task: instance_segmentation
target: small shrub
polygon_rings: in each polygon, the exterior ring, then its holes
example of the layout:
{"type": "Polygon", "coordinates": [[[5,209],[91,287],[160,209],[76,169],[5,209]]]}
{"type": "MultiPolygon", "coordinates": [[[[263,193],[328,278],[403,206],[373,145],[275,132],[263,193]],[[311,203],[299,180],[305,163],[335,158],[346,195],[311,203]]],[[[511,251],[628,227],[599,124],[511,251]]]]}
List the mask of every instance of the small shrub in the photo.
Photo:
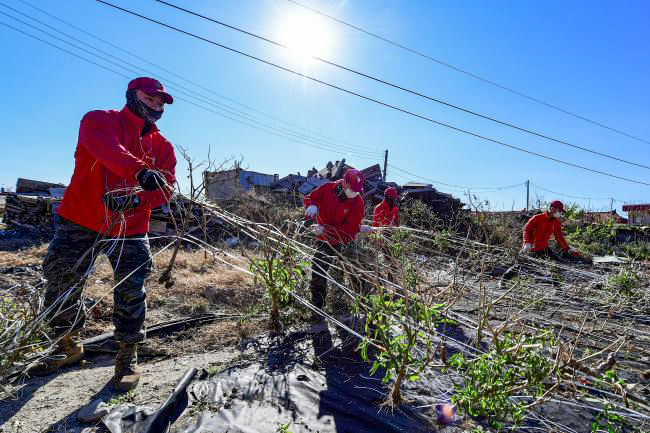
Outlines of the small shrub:
{"type": "Polygon", "coordinates": [[[619,247],[620,251],[627,256],[634,260],[639,260],[646,261],[650,260],[650,242],[635,242],[631,243],[626,243],[619,247]]]}
{"type": "Polygon", "coordinates": [[[370,340],[364,339],[360,344],[359,349],[362,359],[368,362],[372,362],[371,375],[377,373],[381,367],[385,372],[382,381],[385,385],[393,381],[390,400],[393,405],[399,405],[401,401],[401,385],[404,380],[417,381],[420,374],[432,360],[433,344],[430,337],[418,328],[418,324],[428,330],[434,329],[441,319],[442,303],[428,307],[416,299],[407,297],[396,298],[393,294],[387,293],[365,296],[363,300],[367,305],[365,328],[365,334],[380,345],[380,349],[375,353],[372,361],[369,354],[370,340]],[[416,347],[424,351],[424,356],[416,354],[416,347]]]}
{"type": "Polygon", "coordinates": [[[455,354],[449,360],[450,367],[459,371],[465,378],[464,383],[456,388],[451,401],[471,416],[485,417],[493,428],[501,429],[505,420],[518,424],[525,418],[526,404],[519,400],[512,401],[511,397],[518,395],[530,395],[536,398],[542,397],[553,383],[552,378],[560,374],[558,368],[543,353],[555,342],[552,334],[546,332],[536,337],[515,336],[511,333],[506,333],[501,340],[496,340],[495,346],[491,351],[471,360],[466,359],[462,354],[455,354]]]}
{"type": "Polygon", "coordinates": [[[609,275],[607,287],[625,296],[636,296],[640,281],[638,276],[635,272],[628,268],[623,268],[616,274],[609,275]]]}
{"type": "Polygon", "coordinates": [[[400,205],[400,220],[402,225],[409,227],[417,228],[423,230],[431,230],[439,226],[442,222],[441,218],[428,206],[422,201],[410,198],[406,198],[400,205]]]}
{"type": "Polygon", "coordinates": [[[250,268],[254,275],[254,283],[262,282],[268,293],[272,301],[271,312],[270,314],[272,323],[276,329],[279,329],[279,307],[288,303],[289,292],[297,289],[303,280],[305,273],[305,269],[309,266],[309,262],[299,259],[297,252],[293,248],[285,246],[281,249],[279,253],[272,249],[266,250],[269,254],[262,258],[255,258],[251,259],[250,268]]]}

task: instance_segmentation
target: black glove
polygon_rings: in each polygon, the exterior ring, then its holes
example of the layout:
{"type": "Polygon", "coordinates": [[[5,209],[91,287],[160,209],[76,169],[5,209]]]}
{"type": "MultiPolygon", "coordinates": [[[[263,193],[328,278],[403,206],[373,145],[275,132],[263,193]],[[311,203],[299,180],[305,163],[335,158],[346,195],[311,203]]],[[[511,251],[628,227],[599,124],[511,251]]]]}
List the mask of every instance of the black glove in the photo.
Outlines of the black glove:
{"type": "Polygon", "coordinates": [[[153,170],[143,169],[138,173],[137,178],[142,188],[146,191],[154,191],[164,186],[167,182],[163,175],[159,171],[153,170]]]}
{"type": "Polygon", "coordinates": [[[103,201],[108,209],[114,212],[120,212],[136,208],[140,203],[140,199],[137,195],[133,194],[127,195],[117,196],[107,193],[103,197],[103,201]]]}

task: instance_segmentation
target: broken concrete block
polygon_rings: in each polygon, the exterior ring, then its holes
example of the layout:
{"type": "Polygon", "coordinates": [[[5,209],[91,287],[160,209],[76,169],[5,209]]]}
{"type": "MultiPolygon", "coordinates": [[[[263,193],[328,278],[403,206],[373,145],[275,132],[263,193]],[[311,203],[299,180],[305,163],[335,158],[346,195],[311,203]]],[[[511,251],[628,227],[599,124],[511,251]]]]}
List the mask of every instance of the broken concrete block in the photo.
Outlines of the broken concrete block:
{"type": "Polygon", "coordinates": [[[96,399],[91,402],[82,408],[77,415],[78,420],[83,423],[93,423],[98,421],[107,414],[108,414],[111,408],[112,407],[105,403],[100,399],[96,399]]]}

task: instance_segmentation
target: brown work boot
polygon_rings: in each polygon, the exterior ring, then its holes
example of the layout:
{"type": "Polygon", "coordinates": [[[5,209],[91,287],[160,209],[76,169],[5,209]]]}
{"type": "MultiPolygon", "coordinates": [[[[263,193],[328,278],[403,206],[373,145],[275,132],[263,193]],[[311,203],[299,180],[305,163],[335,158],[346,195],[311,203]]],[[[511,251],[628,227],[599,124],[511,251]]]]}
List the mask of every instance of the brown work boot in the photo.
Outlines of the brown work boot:
{"type": "Polygon", "coordinates": [[[140,377],[140,375],[137,369],[137,343],[131,343],[119,342],[119,349],[115,359],[115,375],[113,378],[113,388],[119,391],[128,391],[135,388],[138,384],[140,377]]]}
{"type": "Polygon", "coordinates": [[[84,357],[84,351],[81,338],[74,332],[63,337],[59,342],[53,353],[40,360],[28,369],[28,374],[35,376],[42,376],[47,375],[63,367],[77,363],[84,357]]]}

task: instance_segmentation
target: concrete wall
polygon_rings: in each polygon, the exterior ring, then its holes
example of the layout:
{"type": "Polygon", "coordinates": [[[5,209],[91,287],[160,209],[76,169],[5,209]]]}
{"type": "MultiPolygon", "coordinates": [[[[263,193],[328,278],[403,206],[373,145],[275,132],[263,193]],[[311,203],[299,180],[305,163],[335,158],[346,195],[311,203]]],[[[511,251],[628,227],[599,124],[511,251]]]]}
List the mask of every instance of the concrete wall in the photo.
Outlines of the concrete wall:
{"type": "Polygon", "coordinates": [[[650,225],[650,210],[644,210],[642,211],[628,211],[629,221],[629,225],[650,225]]]}

